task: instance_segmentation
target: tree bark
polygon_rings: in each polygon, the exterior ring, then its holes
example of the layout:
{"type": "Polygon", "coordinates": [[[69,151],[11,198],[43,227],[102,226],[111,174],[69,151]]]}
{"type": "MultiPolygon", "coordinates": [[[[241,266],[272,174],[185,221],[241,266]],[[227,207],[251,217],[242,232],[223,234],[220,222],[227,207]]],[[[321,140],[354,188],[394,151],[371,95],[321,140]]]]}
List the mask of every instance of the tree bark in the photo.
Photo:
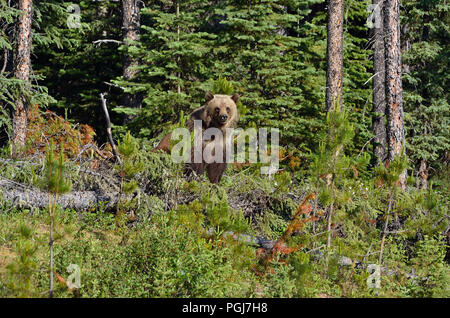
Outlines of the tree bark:
{"type": "MultiPolygon", "coordinates": [[[[19,0],[19,4],[18,9],[22,11],[22,14],[18,17],[17,28],[17,43],[14,62],[14,76],[18,79],[22,80],[26,83],[29,83],[29,78],[31,65],[30,54],[31,48],[32,4],[32,0],[19,0]]],[[[13,113],[13,118],[12,123],[13,127],[12,146],[12,154],[15,158],[20,154],[20,150],[25,146],[27,125],[27,106],[25,96],[21,95],[15,102],[15,109],[13,113]]]]}
{"type": "MultiPolygon", "coordinates": [[[[123,41],[125,45],[129,45],[130,41],[138,41],[140,38],[140,10],[137,0],[123,0],[123,17],[122,21],[123,35],[123,41]]],[[[133,57],[129,54],[125,52],[123,60],[123,78],[128,81],[133,79],[136,76],[137,72],[136,68],[139,64],[138,60],[133,57]]],[[[123,106],[130,108],[141,108],[142,98],[139,94],[125,93],[123,99],[123,106]]],[[[134,116],[127,115],[124,122],[129,122],[134,116]]]]}
{"type": "Polygon", "coordinates": [[[343,34],[344,12],[344,0],[330,0],[328,10],[327,42],[327,73],[326,96],[326,103],[327,111],[332,110],[335,106],[342,110],[342,91],[343,69],[343,34]]]}
{"type": "MultiPolygon", "coordinates": [[[[402,86],[401,74],[402,75],[400,38],[400,7],[399,0],[385,0],[385,5],[383,9],[384,15],[385,54],[385,90],[386,98],[387,120],[388,160],[391,161],[397,156],[404,151],[405,135],[404,136],[403,113],[402,86]]],[[[406,188],[406,170],[400,175],[400,184],[402,188],[406,188]]]]}
{"type": "Polygon", "coordinates": [[[377,161],[377,165],[384,163],[387,155],[386,151],[387,141],[387,136],[385,118],[386,107],[385,96],[385,66],[384,37],[383,20],[381,14],[383,7],[383,0],[373,0],[373,5],[379,6],[373,12],[378,16],[375,16],[375,22],[373,30],[374,52],[374,62],[373,91],[373,112],[376,113],[373,119],[374,146],[374,155],[377,161]]]}
{"type": "Polygon", "coordinates": [[[422,159],[420,162],[420,165],[418,173],[419,179],[419,181],[418,188],[426,190],[428,186],[428,172],[427,163],[426,161],[422,159]]]}

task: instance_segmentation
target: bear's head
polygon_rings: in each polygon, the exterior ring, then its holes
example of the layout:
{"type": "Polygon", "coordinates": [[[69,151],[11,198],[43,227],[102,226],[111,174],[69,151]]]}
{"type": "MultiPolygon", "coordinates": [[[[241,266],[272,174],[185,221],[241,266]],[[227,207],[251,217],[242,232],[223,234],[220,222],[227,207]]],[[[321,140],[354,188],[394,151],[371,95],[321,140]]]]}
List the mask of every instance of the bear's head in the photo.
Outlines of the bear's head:
{"type": "Polygon", "coordinates": [[[209,92],[205,95],[206,103],[202,117],[207,127],[215,127],[221,129],[232,127],[237,123],[239,119],[237,107],[237,103],[239,99],[239,94],[233,94],[232,96],[226,95],[220,95],[218,94],[214,95],[209,92]]]}

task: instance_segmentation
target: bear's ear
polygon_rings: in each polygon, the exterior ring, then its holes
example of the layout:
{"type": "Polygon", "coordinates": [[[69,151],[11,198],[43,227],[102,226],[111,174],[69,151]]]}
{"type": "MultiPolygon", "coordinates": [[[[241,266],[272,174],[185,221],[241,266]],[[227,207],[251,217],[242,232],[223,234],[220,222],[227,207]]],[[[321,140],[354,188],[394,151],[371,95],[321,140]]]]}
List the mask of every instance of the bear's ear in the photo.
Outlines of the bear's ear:
{"type": "Polygon", "coordinates": [[[237,103],[240,97],[237,93],[236,93],[232,95],[231,98],[237,105],[237,103]]]}
{"type": "Polygon", "coordinates": [[[214,96],[211,92],[207,92],[205,96],[206,101],[207,103],[213,99],[214,97],[214,96]]]}

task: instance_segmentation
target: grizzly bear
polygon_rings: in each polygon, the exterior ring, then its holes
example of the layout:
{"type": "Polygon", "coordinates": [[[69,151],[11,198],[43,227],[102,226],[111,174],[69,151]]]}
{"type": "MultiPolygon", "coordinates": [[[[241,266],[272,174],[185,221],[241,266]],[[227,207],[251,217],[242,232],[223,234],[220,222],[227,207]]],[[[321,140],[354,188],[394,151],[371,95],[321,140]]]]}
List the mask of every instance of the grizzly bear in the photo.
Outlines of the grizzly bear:
{"type": "MultiPolygon", "coordinates": [[[[187,166],[187,174],[190,175],[193,171],[198,175],[203,175],[205,168],[209,179],[211,183],[219,183],[227,165],[225,158],[227,134],[227,128],[235,128],[239,118],[237,107],[237,103],[239,99],[239,95],[235,94],[231,96],[218,94],[214,95],[209,92],[205,95],[206,104],[192,112],[186,125],[190,132],[194,131],[195,125],[195,121],[201,121],[201,132],[202,136],[206,129],[215,128],[221,131],[223,137],[216,139],[214,135],[208,140],[203,141],[201,147],[202,154],[197,153],[201,158],[200,162],[194,162],[194,156],[196,158],[195,147],[192,148],[191,155],[191,162],[187,166]],[[207,147],[211,146],[220,148],[224,155],[223,159],[218,162],[207,162],[203,156],[203,150],[207,147]]],[[[170,146],[171,134],[165,136],[154,150],[163,150],[170,154],[170,146]]]]}

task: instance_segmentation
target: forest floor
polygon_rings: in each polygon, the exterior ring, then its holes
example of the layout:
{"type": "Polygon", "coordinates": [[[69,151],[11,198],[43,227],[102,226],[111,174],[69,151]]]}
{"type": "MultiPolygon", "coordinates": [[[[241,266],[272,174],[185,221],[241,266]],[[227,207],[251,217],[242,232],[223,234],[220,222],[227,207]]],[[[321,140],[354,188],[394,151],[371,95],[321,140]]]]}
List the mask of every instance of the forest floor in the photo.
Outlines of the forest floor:
{"type": "MultiPolygon", "coordinates": [[[[56,297],[377,297],[428,296],[415,291],[426,287],[417,282],[417,257],[405,255],[401,250],[408,240],[401,237],[389,237],[386,244],[384,273],[380,276],[381,288],[373,288],[368,285],[368,265],[378,263],[377,241],[361,238],[355,240],[353,220],[342,220],[333,225],[332,246],[328,251],[325,247],[326,235],[323,210],[312,195],[314,187],[306,182],[301,183],[282,174],[272,179],[258,174],[258,170],[230,165],[220,185],[209,184],[206,177],[187,180],[183,175],[183,166],[172,164],[167,154],[142,152],[145,166],[134,178],[138,183],[138,189],[130,195],[122,194],[119,203],[119,215],[117,209],[121,177],[114,164],[105,159],[95,164],[89,159],[81,163],[67,162],[67,173],[73,182],[71,192],[93,191],[104,197],[116,199],[109,202],[98,202],[88,209],[58,208],[55,226],[56,297]],[[76,290],[67,288],[67,280],[70,275],[67,269],[71,263],[81,267],[81,288],[76,290]]],[[[3,296],[24,296],[45,297],[48,287],[49,265],[49,219],[47,207],[31,207],[24,202],[19,205],[3,200],[0,215],[0,291],[3,296]]],[[[44,159],[38,159],[26,164],[3,161],[1,178],[27,185],[40,192],[35,177],[45,171],[44,159]]],[[[445,255],[445,245],[430,252],[431,245],[438,246],[435,239],[430,238],[419,253],[445,255]]],[[[441,258],[438,266],[440,283],[447,284],[449,266],[441,258]]],[[[448,286],[438,287],[433,281],[433,288],[439,292],[438,296],[449,297],[448,286]]],[[[365,222],[376,232],[377,224],[365,222]]]]}
{"type": "MultiPolygon", "coordinates": [[[[399,191],[356,162],[330,186],[320,174],[316,177],[310,169],[299,169],[291,155],[280,156],[280,171],[270,177],[260,174],[262,164],[229,164],[220,184],[211,184],[205,176],[185,178],[185,165],[174,163],[168,154],[151,151],[157,140],[140,140],[125,135],[118,146],[123,164],[116,164],[110,146],[97,147],[92,138],[92,130],[72,127],[59,117],[46,112],[47,119],[34,121],[42,133],[30,136],[25,156],[18,160],[10,159],[7,147],[0,150],[0,297],[47,297],[49,292],[49,234],[50,230],[49,199],[53,196],[45,190],[49,186],[48,141],[52,135],[67,157],[61,159],[64,178],[71,183],[70,191],[59,196],[54,225],[55,297],[450,297],[448,180],[441,178],[434,189],[421,190],[411,186],[408,191],[399,191]],[[79,270],[80,285],[72,286],[74,264],[79,270]]],[[[382,170],[382,176],[389,176],[389,171],[382,170]]],[[[59,166],[56,153],[54,166],[59,166]]]]}

